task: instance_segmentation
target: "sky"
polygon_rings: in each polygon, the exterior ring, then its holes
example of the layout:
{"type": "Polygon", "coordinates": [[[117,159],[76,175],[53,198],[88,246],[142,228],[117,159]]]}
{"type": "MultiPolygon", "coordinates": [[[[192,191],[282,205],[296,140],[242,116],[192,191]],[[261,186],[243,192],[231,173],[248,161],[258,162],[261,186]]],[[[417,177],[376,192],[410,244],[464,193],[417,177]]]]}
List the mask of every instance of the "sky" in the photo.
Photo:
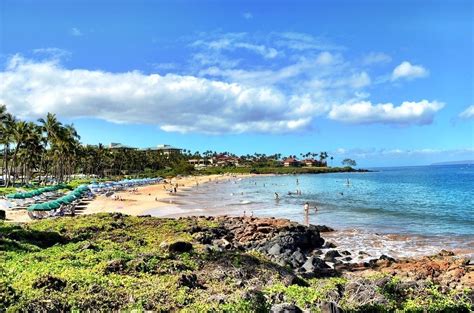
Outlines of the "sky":
{"type": "Polygon", "coordinates": [[[238,154],[280,153],[284,155],[326,151],[333,156],[335,166],[344,158],[354,158],[361,167],[429,164],[433,162],[474,159],[474,1],[339,1],[47,1],[0,0],[0,102],[19,118],[33,121],[52,111],[65,123],[74,123],[84,144],[118,142],[139,148],[167,144],[194,151],[227,151],[238,154]]]}

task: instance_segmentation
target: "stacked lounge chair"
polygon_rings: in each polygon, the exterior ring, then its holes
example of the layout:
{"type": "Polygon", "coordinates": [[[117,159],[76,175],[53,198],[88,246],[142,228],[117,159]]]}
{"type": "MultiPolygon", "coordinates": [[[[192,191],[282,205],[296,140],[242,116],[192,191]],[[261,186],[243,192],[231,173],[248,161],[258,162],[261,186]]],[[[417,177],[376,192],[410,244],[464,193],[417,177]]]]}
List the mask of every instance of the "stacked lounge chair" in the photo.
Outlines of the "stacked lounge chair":
{"type": "Polygon", "coordinates": [[[74,211],[75,207],[80,201],[85,194],[90,191],[89,187],[85,185],[81,185],[65,195],[56,199],[45,202],[33,204],[27,208],[29,217],[33,219],[37,219],[55,216],[70,215],[74,215],[74,211]]]}

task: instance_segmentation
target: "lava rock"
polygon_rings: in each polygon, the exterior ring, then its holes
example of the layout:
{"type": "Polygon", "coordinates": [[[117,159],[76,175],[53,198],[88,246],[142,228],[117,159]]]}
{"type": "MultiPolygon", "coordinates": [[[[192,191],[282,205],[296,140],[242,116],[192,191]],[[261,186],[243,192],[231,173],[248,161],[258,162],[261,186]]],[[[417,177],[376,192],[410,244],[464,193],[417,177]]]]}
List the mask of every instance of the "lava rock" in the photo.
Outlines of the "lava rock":
{"type": "Polygon", "coordinates": [[[314,257],[311,257],[306,260],[307,261],[303,264],[302,269],[303,267],[306,271],[307,272],[311,273],[315,272],[319,270],[330,268],[324,261],[318,258],[314,257]]]}
{"type": "Polygon", "coordinates": [[[198,282],[196,274],[182,274],[178,281],[178,283],[180,286],[184,286],[188,287],[192,289],[199,288],[203,288],[203,286],[198,282]]]}
{"type": "Polygon", "coordinates": [[[280,254],[282,249],[280,245],[277,243],[278,244],[274,244],[268,251],[268,254],[273,255],[278,255],[280,254]]]}
{"type": "Polygon", "coordinates": [[[320,310],[321,308],[321,313],[340,313],[344,312],[339,308],[335,302],[323,302],[321,305],[320,310]]]}
{"type": "Polygon", "coordinates": [[[5,210],[0,210],[0,220],[5,220],[6,218],[6,214],[5,210]]]}
{"type": "Polygon", "coordinates": [[[33,288],[39,289],[41,288],[45,288],[46,290],[55,291],[59,291],[63,290],[66,286],[67,282],[57,277],[51,276],[52,275],[47,275],[45,276],[40,277],[35,281],[33,283],[33,288]]]}
{"type": "Polygon", "coordinates": [[[327,241],[326,241],[324,245],[323,244],[322,248],[327,249],[331,248],[335,248],[337,247],[334,243],[327,241]]]}
{"type": "Polygon", "coordinates": [[[193,249],[193,245],[191,243],[183,241],[177,241],[168,245],[168,251],[171,252],[182,253],[191,251],[193,249]]]}
{"type": "Polygon", "coordinates": [[[293,304],[287,303],[283,303],[281,304],[277,304],[273,305],[270,309],[270,313],[299,313],[303,311],[295,305],[293,304]]]}
{"type": "Polygon", "coordinates": [[[127,263],[123,260],[117,259],[119,260],[112,260],[108,262],[104,270],[105,274],[114,273],[119,273],[124,271],[126,264],[127,263]]]}
{"type": "Polygon", "coordinates": [[[334,229],[325,225],[312,225],[309,227],[313,227],[319,232],[333,232],[334,230],[334,229]]]}
{"type": "Polygon", "coordinates": [[[335,263],[335,258],[337,257],[341,257],[342,255],[336,250],[330,250],[326,252],[324,259],[324,261],[331,262],[335,263]]]}

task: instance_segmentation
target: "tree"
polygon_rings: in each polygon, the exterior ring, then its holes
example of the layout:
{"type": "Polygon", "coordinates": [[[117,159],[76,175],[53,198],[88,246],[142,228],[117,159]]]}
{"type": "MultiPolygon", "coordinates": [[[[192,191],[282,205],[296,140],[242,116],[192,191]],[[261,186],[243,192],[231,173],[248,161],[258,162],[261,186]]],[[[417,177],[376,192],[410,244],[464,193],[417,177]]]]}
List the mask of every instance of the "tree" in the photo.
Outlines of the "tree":
{"type": "Polygon", "coordinates": [[[348,158],[347,158],[343,160],[342,163],[343,165],[348,166],[354,167],[358,165],[357,164],[356,161],[348,158]]]}

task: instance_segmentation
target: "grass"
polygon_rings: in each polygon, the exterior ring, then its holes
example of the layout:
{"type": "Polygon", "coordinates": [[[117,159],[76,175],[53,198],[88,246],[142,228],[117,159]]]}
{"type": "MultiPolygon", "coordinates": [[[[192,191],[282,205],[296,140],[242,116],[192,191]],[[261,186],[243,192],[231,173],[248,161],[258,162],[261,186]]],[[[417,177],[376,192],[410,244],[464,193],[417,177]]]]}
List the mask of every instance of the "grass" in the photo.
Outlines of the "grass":
{"type": "MultiPolygon", "coordinates": [[[[310,279],[297,278],[291,271],[269,261],[265,255],[252,251],[210,251],[194,241],[189,231],[194,225],[209,228],[220,226],[215,222],[204,219],[170,219],[127,217],[115,214],[94,215],[38,221],[24,225],[0,223],[0,311],[14,312],[21,311],[85,311],[138,310],[198,312],[267,312],[273,302],[295,302],[300,308],[317,313],[324,301],[336,301],[347,311],[363,311],[368,308],[351,300],[342,292],[351,282],[344,278],[310,279]],[[192,241],[193,250],[183,253],[170,253],[165,246],[175,241],[192,241]],[[182,281],[195,281],[191,285],[182,281]]],[[[399,280],[395,278],[377,291],[379,295],[389,299],[390,307],[377,307],[374,311],[397,310],[415,312],[431,311],[436,312],[467,312],[470,305],[464,292],[442,293],[435,284],[403,296],[396,292],[399,280]]]]}

